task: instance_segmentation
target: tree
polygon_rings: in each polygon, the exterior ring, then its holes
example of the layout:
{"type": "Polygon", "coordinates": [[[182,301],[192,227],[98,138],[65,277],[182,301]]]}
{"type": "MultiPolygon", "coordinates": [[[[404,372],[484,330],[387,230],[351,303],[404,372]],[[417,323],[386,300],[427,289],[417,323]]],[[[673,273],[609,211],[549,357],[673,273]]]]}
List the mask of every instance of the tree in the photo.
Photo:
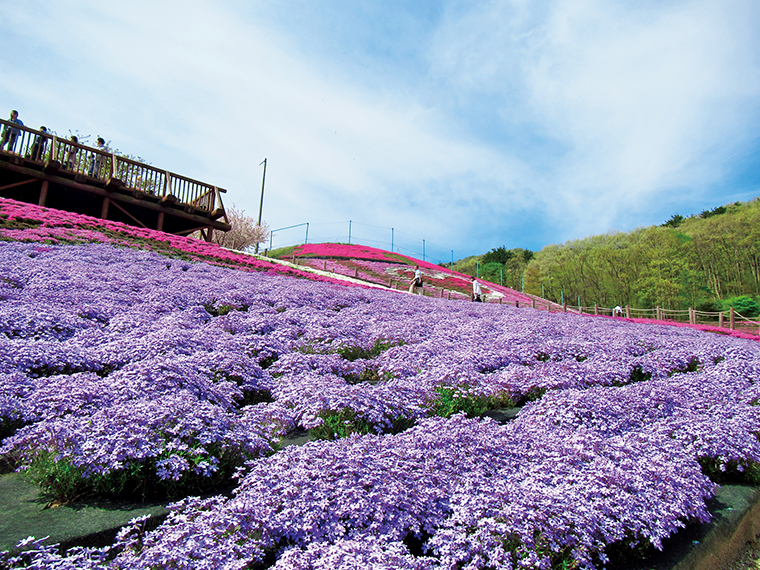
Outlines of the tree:
{"type": "Polygon", "coordinates": [[[508,250],[503,246],[493,249],[482,257],[482,262],[485,264],[492,263],[505,264],[514,256],[514,252],[512,250],[508,250]]]}
{"type": "Polygon", "coordinates": [[[253,217],[245,215],[244,211],[236,208],[234,204],[231,208],[226,208],[226,216],[232,228],[229,232],[214,231],[212,239],[213,242],[225,248],[241,251],[245,251],[259,244],[266,242],[269,237],[269,226],[264,222],[259,226],[253,217]]]}

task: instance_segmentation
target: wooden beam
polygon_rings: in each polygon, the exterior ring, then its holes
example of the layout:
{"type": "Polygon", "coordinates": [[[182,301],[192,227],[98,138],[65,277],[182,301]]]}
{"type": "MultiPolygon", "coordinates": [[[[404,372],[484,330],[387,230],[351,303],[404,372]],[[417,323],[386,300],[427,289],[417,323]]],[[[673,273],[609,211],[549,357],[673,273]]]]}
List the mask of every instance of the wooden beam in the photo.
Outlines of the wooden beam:
{"type": "Polygon", "coordinates": [[[23,181],[19,182],[18,182],[1,187],[0,188],[0,192],[5,190],[23,185],[38,181],[40,179],[34,178],[23,181]]]}
{"type": "Polygon", "coordinates": [[[126,215],[131,219],[137,224],[142,227],[148,229],[148,226],[147,226],[141,221],[130,213],[116,202],[114,202],[116,201],[112,202],[114,206],[126,215]]]}
{"type": "Polygon", "coordinates": [[[108,213],[110,201],[110,197],[105,197],[103,200],[101,212],[101,219],[107,220],[108,218],[108,213]]]}

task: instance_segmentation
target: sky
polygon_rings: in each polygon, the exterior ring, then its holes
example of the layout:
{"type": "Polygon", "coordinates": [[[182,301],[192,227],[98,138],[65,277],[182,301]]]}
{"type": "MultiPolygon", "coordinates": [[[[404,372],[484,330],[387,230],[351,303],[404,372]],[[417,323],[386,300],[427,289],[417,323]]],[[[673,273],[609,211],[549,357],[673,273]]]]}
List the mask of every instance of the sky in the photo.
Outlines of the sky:
{"type": "Polygon", "coordinates": [[[538,250],[547,245],[665,222],[675,214],[687,215],[760,196],[760,4],[757,0],[212,0],[96,0],[0,0],[3,46],[0,56],[0,115],[16,108],[27,126],[45,125],[60,135],[76,134],[92,143],[100,135],[122,153],[140,157],[155,166],[224,188],[223,201],[257,219],[264,182],[263,219],[274,231],[272,247],[326,241],[362,243],[441,263],[501,247],[538,250]]]}

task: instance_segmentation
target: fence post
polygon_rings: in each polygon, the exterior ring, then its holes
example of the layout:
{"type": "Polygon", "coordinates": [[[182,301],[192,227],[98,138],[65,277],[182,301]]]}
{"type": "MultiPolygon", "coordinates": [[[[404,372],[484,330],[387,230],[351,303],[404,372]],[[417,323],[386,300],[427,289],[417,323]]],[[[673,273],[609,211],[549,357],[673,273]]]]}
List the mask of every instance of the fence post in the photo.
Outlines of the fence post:
{"type": "Polygon", "coordinates": [[[722,328],[724,327],[724,315],[722,311],[720,312],[719,313],[719,327],[722,328]]]}
{"type": "Polygon", "coordinates": [[[689,310],[690,324],[695,326],[696,322],[696,310],[690,307],[689,310]]]}
{"type": "Polygon", "coordinates": [[[656,319],[658,320],[662,320],[662,312],[660,306],[657,306],[656,309],[656,319]]]}
{"type": "Polygon", "coordinates": [[[327,264],[326,259],[323,263],[323,271],[326,271],[327,270],[326,266],[327,264]]]}
{"type": "Polygon", "coordinates": [[[735,311],[734,307],[730,307],[730,330],[735,330],[735,311]]]}
{"type": "Polygon", "coordinates": [[[532,301],[531,305],[533,309],[536,309],[536,300],[534,299],[532,299],[532,301]]]}
{"type": "Polygon", "coordinates": [[[358,278],[358,268],[355,267],[354,278],[358,278]]]}
{"type": "Polygon", "coordinates": [[[567,312],[567,303],[564,303],[563,301],[563,312],[567,312]]]}
{"type": "Polygon", "coordinates": [[[595,303],[594,308],[594,313],[595,315],[599,315],[599,311],[598,304],[595,303]]]}
{"type": "Polygon", "coordinates": [[[630,307],[627,305],[626,304],[625,310],[626,318],[631,318],[630,313],[630,307]]]}

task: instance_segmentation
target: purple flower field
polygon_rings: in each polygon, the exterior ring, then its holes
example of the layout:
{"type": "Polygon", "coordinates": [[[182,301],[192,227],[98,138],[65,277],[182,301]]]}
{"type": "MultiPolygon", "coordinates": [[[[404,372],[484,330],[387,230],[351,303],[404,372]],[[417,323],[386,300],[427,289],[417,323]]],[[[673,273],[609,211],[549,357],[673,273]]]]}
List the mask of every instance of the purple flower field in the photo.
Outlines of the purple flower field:
{"type": "Polygon", "coordinates": [[[29,538],[20,553],[0,554],[0,567],[119,569],[210,568],[334,569],[367,567],[392,569],[603,568],[610,548],[655,545],[691,521],[709,518],[705,503],[721,482],[756,478],[760,461],[760,343],[687,329],[475,303],[456,302],[231,269],[108,244],[64,245],[0,241],[0,456],[65,501],[100,496],[177,498],[166,521],[149,532],[138,519],[106,549],[80,548],[61,554],[54,547],[29,538]],[[522,406],[517,418],[503,425],[481,416],[488,409],[522,406]],[[293,430],[308,430],[320,440],[284,448],[280,439],[293,430]]]}

